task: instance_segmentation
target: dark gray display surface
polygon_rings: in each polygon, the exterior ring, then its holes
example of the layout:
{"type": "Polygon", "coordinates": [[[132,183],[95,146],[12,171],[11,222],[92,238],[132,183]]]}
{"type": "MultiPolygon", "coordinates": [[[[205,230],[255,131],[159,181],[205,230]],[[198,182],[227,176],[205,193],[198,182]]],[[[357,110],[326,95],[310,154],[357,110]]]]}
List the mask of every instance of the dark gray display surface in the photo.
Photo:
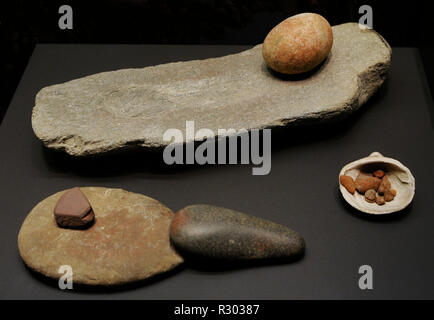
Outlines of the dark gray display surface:
{"type": "Polygon", "coordinates": [[[252,176],[250,165],[238,165],[167,168],[161,163],[161,155],[142,153],[87,160],[75,159],[44,149],[31,130],[31,113],[36,93],[43,87],[99,72],[131,67],[140,67],[173,61],[213,57],[241,51],[247,47],[208,46],[90,45],[39,45],[33,54],[0,129],[0,191],[1,197],[0,298],[63,298],[180,299],[317,299],[434,298],[434,214],[433,187],[434,139],[429,95],[425,89],[425,80],[416,49],[394,48],[393,64],[389,80],[371,100],[354,115],[338,124],[294,130],[290,129],[273,131],[272,171],[268,176],[252,176]],[[205,203],[226,207],[259,216],[288,226],[300,232],[306,240],[307,250],[303,260],[290,264],[221,270],[188,263],[167,275],[134,287],[109,291],[79,291],[65,292],[31,273],[20,259],[17,246],[17,237],[20,226],[28,212],[40,201],[56,192],[74,186],[96,186],[117,187],[154,197],[175,211],[188,204],[205,203]],[[338,173],[346,163],[370,154],[374,150],[397,159],[410,168],[416,178],[416,195],[412,206],[397,215],[376,219],[357,213],[344,203],[338,190],[338,173]],[[359,267],[366,264],[372,266],[374,273],[374,290],[361,291],[358,286],[359,267]]]}

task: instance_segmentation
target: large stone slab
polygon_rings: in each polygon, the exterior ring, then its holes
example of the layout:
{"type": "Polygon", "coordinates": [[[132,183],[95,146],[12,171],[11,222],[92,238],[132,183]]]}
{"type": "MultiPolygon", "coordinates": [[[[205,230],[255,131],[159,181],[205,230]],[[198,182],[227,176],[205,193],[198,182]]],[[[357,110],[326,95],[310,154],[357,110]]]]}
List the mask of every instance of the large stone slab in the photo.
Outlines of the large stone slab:
{"type": "Polygon", "coordinates": [[[51,278],[58,279],[62,274],[57,273],[62,265],[69,265],[72,269],[74,283],[92,285],[116,285],[141,280],[169,270],[180,264],[184,261],[171,246],[169,236],[170,223],[174,215],[172,211],[156,200],[139,194],[129,192],[119,189],[112,189],[97,187],[80,188],[90,202],[95,215],[95,223],[87,230],[78,230],[61,228],[57,226],[53,213],[54,207],[64,191],[59,192],[47,198],[38,204],[27,216],[20,230],[18,237],[18,246],[21,257],[30,268],[51,278]]]}
{"type": "Polygon", "coordinates": [[[218,58],[172,63],[138,69],[127,69],[101,73],[44,88],[37,94],[32,116],[32,123],[35,134],[47,147],[63,150],[72,155],[87,155],[134,147],[160,147],[169,143],[163,140],[163,133],[170,128],[177,128],[185,132],[185,121],[194,120],[196,129],[209,128],[217,132],[218,128],[248,129],[272,127],[315,120],[323,120],[356,110],[371,96],[384,81],[391,62],[391,48],[379,34],[370,30],[361,30],[358,24],[350,23],[333,27],[334,43],[330,56],[315,72],[303,78],[279,77],[269,71],[263,59],[260,45],[240,53],[218,58]]]}

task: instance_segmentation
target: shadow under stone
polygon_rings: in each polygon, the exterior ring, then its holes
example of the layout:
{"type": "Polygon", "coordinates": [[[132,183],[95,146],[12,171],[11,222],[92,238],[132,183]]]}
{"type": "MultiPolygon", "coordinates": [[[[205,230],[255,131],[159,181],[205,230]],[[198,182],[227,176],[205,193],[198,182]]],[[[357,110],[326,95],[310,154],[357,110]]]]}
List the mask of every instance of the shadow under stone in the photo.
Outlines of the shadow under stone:
{"type": "Polygon", "coordinates": [[[376,105],[387,94],[388,88],[388,81],[386,80],[382,87],[362,106],[357,110],[353,112],[345,112],[323,120],[313,119],[304,119],[300,122],[296,121],[284,126],[272,128],[272,148],[273,154],[281,150],[300,145],[308,145],[320,142],[328,142],[340,138],[355,127],[356,123],[362,120],[364,115],[371,111],[372,107],[376,105]]]}
{"type": "Polygon", "coordinates": [[[305,255],[305,250],[301,253],[292,257],[282,258],[251,259],[241,260],[230,260],[207,258],[193,254],[184,252],[178,249],[176,250],[185,258],[185,266],[190,269],[203,272],[226,272],[245,269],[249,269],[276,265],[293,264],[299,262],[305,255]]]}
{"type": "Polygon", "coordinates": [[[178,172],[183,172],[193,170],[203,166],[196,164],[178,164],[168,165],[164,162],[163,155],[163,148],[146,149],[138,147],[125,149],[106,153],[86,156],[73,156],[61,151],[53,150],[42,146],[42,154],[49,170],[60,173],[70,172],[80,176],[93,177],[113,177],[120,176],[132,173],[141,172],[162,175],[169,175],[178,172]]]}
{"type": "Polygon", "coordinates": [[[73,289],[70,290],[68,289],[63,290],[59,288],[58,279],[54,279],[46,276],[30,268],[23,262],[26,270],[30,274],[39,281],[46,285],[59,290],[74,294],[75,293],[87,293],[91,294],[93,293],[97,294],[104,293],[116,293],[140,289],[141,288],[146,286],[150,286],[158,282],[165,280],[170,277],[175,275],[185,269],[185,265],[181,264],[174,268],[168,271],[158,274],[146,279],[123,284],[115,285],[89,285],[83,284],[73,283],[73,289]]]}
{"type": "Polygon", "coordinates": [[[272,76],[278,79],[285,81],[300,81],[305,80],[310,78],[320,71],[328,62],[330,58],[331,57],[327,57],[326,59],[322,61],[319,65],[315,67],[311,70],[310,71],[298,74],[284,74],[276,71],[272,69],[267,65],[264,62],[264,66],[272,76]]]}

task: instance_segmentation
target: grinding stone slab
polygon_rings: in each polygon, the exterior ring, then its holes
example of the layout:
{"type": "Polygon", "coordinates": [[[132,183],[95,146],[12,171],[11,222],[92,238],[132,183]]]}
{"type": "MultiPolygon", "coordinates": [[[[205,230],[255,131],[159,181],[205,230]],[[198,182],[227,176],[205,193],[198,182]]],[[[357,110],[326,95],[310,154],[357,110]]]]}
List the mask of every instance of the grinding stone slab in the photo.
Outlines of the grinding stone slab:
{"type": "Polygon", "coordinates": [[[170,143],[163,140],[163,133],[170,128],[180,129],[184,134],[184,142],[189,142],[185,136],[186,121],[195,120],[195,129],[208,128],[217,133],[217,129],[243,129],[266,128],[291,124],[326,120],[342,114],[350,113],[360,107],[384,83],[391,61],[391,48],[381,36],[372,30],[363,30],[354,22],[333,27],[334,43],[330,55],[320,68],[303,78],[279,77],[267,68],[262,56],[261,45],[240,53],[217,58],[172,63],[137,69],[126,69],[96,74],[64,83],[43,88],[37,95],[32,115],[32,125],[35,134],[47,147],[62,150],[72,155],[88,155],[135,147],[161,147],[170,143]]]}
{"type": "Polygon", "coordinates": [[[65,191],[58,192],[39,203],[27,216],[20,230],[18,237],[18,245],[21,257],[30,268],[49,277],[57,279],[63,274],[58,274],[59,266],[68,265],[72,267],[74,283],[93,285],[116,285],[145,279],[173,268],[184,261],[174,250],[171,246],[169,238],[169,230],[171,221],[174,215],[172,211],[156,200],[139,194],[129,192],[119,189],[112,189],[97,187],[80,188],[92,205],[95,215],[95,224],[87,230],[78,230],[59,228],[56,224],[53,214],[54,208],[59,198],[65,191]]]}

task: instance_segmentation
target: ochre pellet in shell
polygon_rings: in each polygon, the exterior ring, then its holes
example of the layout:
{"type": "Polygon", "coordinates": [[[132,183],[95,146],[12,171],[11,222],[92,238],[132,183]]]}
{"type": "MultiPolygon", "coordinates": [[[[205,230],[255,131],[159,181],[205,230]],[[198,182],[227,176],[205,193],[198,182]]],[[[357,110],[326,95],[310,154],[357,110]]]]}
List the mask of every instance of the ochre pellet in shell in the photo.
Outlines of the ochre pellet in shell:
{"type": "Polygon", "coordinates": [[[356,190],[355,182],[352,177],[345,175],[341,175],[340,178],[340,182],[346,189],[346,190],[352,194],[354,194],[356,190]]]}
{"type": "Polygon", "coordinates": [[[382,180],[378,178],[373,176],[373,175],[361,172],[357,177],[355,181],[356,189],[362,194],[371,189],[377,191],[382,181],[382,180]]]}
{"type": "Polygon", "coordinates": [[[313,13],[303,13],[291,17],[280,23],[271,30],[265,39],[262,48],[263,57],[269,67],[277,72],[285,74],[298,74],[307,72],[313,69],[326,59],[329,54],[333,44],[333,33],[330,25],[326,19],[320,15],[313,13]]]}
{"type": "Polygon", "coordinates": [[[384,197],[386,202],[390,202],[394,200],[395,197],[392,192],[388,189],[384,194],[384,197]]]}
{"type": "Polygon", "coordinates": [[[378,170],[373,173],[374,175],[375,176],[379,178],[383,178],[385,174],[383,170],[378,170]]]}
{"type": "Polygon", "coordinates": [[[376,200],[375,200],[378,205],[380,205],[380,206],[385,204],[386,202],[384,197],[379,195],[377,195],[376,198],[376,200]]]}
{"type": "Polygon", "coordinates": [[[376,198],[376,191],[372,189],[371,189],[365,192],[365,200],[371,203],[375,202],[376,198]]]}
{"type": "Polygon", "coordinates": [[[391,184],[387,176],[384,176],[382,179],[382,181],[378,189],[378,191],[380,194],[384,194],[385,193],[391,189],[391,184]]]}

